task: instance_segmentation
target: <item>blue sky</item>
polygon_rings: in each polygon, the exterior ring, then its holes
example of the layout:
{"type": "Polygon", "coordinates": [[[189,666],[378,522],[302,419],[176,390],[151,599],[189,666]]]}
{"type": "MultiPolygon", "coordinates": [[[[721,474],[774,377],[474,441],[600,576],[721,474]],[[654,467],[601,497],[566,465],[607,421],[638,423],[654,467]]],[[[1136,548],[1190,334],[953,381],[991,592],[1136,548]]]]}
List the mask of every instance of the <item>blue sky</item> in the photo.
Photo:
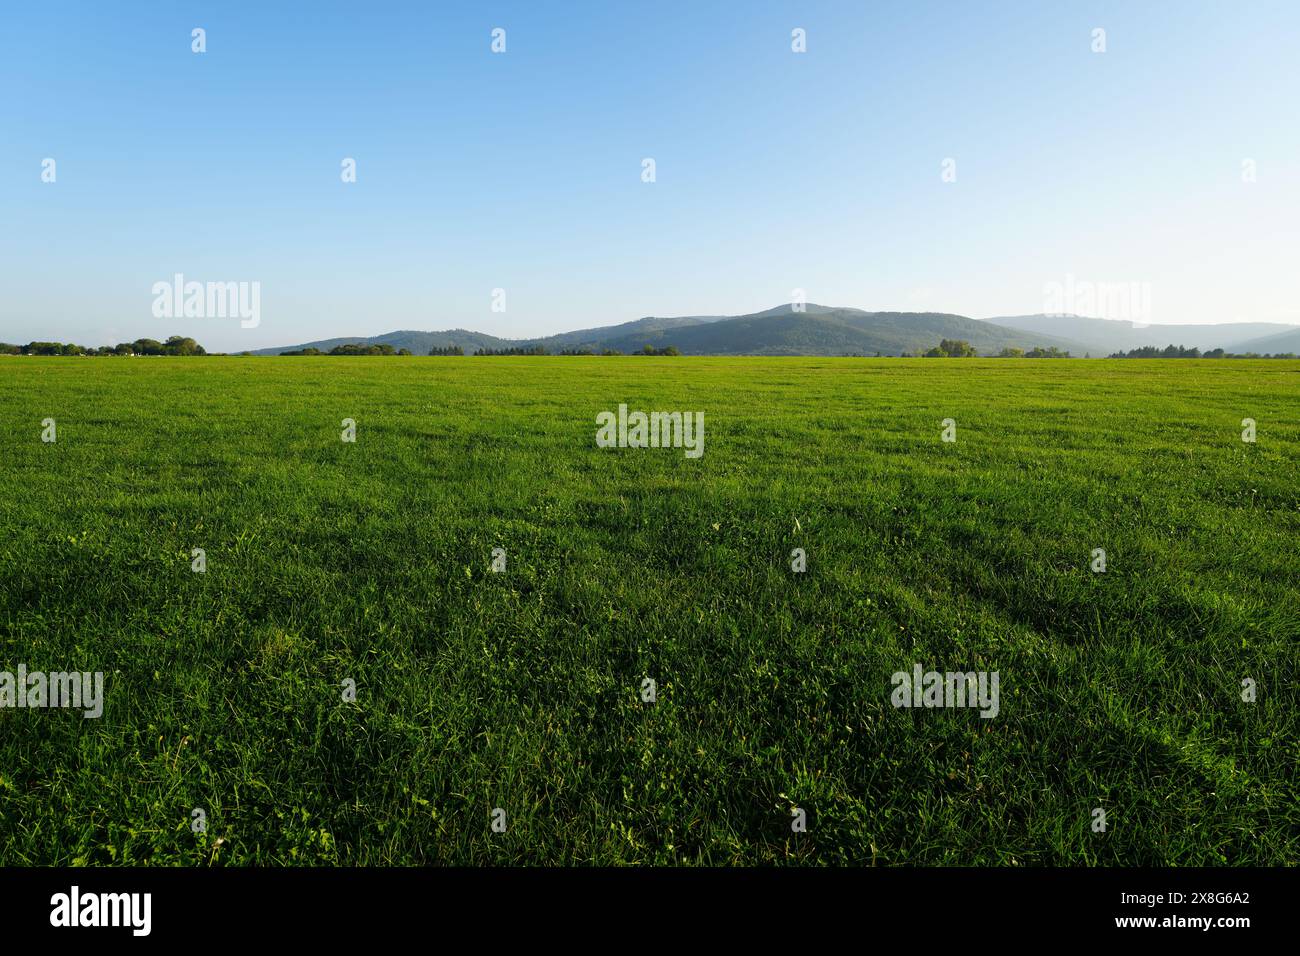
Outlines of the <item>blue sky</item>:
{"type": "Polygon", "coordinates": [[[979,317],[1043,312],[1047,282],[1146,283],[1153,322],[1300,321],[1300,66],[1300,3],[1279,2],[705,2],[676,3],[41,3],[10,6],[0,36],[0,340],[101,343],[184,333],[215,350],[247,350],[333,336],[458,327],[522,337],[655,315],[745,313],[788,301],[797,287],[813,302],[881,310],[946,311],[979,317]],[[155,319],[151,286],[179,272],[194,281],[259,281],[262,321],[252,330],[224,318],[155,319]],[[191,52],[192,28],[207,30],[207,53],[191,52]],[[343,158],[356,158],[357,183],[340,181],[343,158]],[[807,53],[791,52],[792,29],[807,31],[807,53]],[[506,29],[506,53],[489,50],[494,27],[506,29]],[[56,159],[57,182],[41,182],[43,159],[56,159]],[[656,160],[656,182],[641,182],[644,157],[656,160]],[[491,311],[494,288],[506,289],[506,311],[491,311]],[[1106,30],[1106,53],[1091,51],[1096,27],[1106,30]],[[956,160],[956,182],[941,181],[944,159],[956,160]],[[1242,182],[1243,160],[1254,160],[1257,181],[1242,182]]]}

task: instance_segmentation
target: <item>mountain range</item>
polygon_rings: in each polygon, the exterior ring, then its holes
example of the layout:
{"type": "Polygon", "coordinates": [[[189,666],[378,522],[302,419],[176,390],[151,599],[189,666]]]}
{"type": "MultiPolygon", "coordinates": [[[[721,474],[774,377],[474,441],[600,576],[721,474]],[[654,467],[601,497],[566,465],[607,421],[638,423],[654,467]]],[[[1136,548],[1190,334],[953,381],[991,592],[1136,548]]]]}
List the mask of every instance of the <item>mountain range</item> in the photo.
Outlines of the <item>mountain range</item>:
{"type": "Polygon", "coordinates": [[[1004,348],[1056,348],[1078,356],[1102,356],[1143,346],[1179,345],[1207,350],[1221,347],[1229,352],[1300,352],[1300,326],[1269,323],[1225,323],[1210,325],[1141,325],[1133,322],[1066,315],[1028,315],[975,319],[955,314],[911,312],[870,312],[854,308],[824,306],[808,303],[801,310],[788,303],[757,313],[733,316],[646,317],[629,322],[526,339],[508,339],[470,330],[421,331],[403,330],[370,337],[344,337],[260,350],[253,354],[272,355],[313,347],[323,352],[341,344],[386,344],[424,356],[431,348],[461,347],[468,355],[476,350],[542,347],[552,353],[568,350],[639,352],[647,345],[657,348],[673,346],[686,355],[896,355],[934,348],[942,338],[966,340],[982,355],[996,354],[1004,348]]]}

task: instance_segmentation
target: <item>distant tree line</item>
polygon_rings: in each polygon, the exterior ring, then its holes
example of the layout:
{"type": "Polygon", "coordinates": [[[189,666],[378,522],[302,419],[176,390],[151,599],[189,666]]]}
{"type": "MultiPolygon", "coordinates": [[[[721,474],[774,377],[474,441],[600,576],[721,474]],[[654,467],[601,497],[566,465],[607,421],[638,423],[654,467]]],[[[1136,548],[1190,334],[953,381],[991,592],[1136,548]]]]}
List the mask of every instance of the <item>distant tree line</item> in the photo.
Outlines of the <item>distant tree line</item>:
{"type": "MultiPolygon", "coordinates": [[[[904,357],[951,357],[956,358],[977,357],[978,353],[974,346],[964,340],[942,339],[939,345],[928,350],[917,350],[911,353],[904,353],[904,357]]],[[[1070,353],[1054,347],[1045,349],[1037,347],[1027,351],[1023,349],[1006,347],[995,357],[1004,358],[1071,358],[1070,353]]]]}
{"type": "MultiPolygon", "coordinates": [[[[191,337],[171,336],[164,342],[146,338],[110,346],[91,347],[70,343],[36,341],[23,345],[0,343],[0,355],[71,356],[199,356],[210,354],[191,337]]],[[[1220,348],[1207,351],[1172,344],[1165,347],[1148,346],[1112,353],[1108,358],[1167,359],[1175,358],[1206,359],[1257,359],[1262,358],[1297,359],[1296,353],[1229,353],[1220,348]]],[[[409,356],[413,354],[408,348],[396,349],[389,344],[344,343],[324,352],[314,347],[282,352],[283,356],[409,356]]],[[[966,340],[942,339],[938,345],[927,350],[903,351],[902,357],[977,357],[977,350],[966,340]]],[[[1027,349],[1004,347],[995,358],[1070,358],[1072,354],[1054,347],[1045,348],[1027,349]]],[[[481,348],[474,350],[474,356],[541,356],[550,354],[543,345],[501,348],[481,348]]],[[[607,348],[597,352],[589,347],[565,349],[555,354],[562,356],[619,356],[622,352],[607,348]]],[[[629,354],[651,356],[680,356],[680,351],[674,346],[657,347],[647,344],[642,350],[629,354]]],[[[466,353],[461,345],[432,347],[427,354],[431,356],[462,356],[466,353]]]]}
{"type": "Polygon", "coordinates": [[[1027,351],[1019,348],[1005,347],[1000,351],[996,357],[1003,358],[1029,358],[1033,359],[1048,358],[1072,358],[1070,352],[1061,350],[1054,346],[1046,349],[1037,346],[1027,351]]]}
{"type": "Polygon", "coordinates": [[[209,354],[192,337],[172,336],[164,342],[143,338],[130,343],[96,347],[83,346],[72,343],[48,342],[33,342],[21,346],[0,342],[0,354],[17,355],[60,356],[189,356],[209,354]]]}
{"type": "Polygon", "coordinates": [[[524,347],[520,346],[506,348],[502,349],[480,348],[474,352],[474,356],[538,356],[548,354],[544,346],[537,345],[524,347]]]}
{"type": "MultiPolygon", "coordinates": [[[[1108,358],[1205,358],[1209,359],[1228,358],[1268,358],[1293,359],[1297,357],[1293,352],[1260,355],[1252,352],[1237,354],[1225,352],[1221,347],[1203,353],[1197,348],[1188,348],[1171,344],[1163,349],[1157,346],[1147,346],[1111,354],[1108,358]]],[[[938,346],[927,350],[918,350],[903,353],[904,357],[976,357],[977,351],[965,340],[942,339],[938,346]]],[[[1002,358],[1070,358],[1072,353],[1053,347],[1046,348],[1036,347],[1029,350],[1005,346],[995,357],[1002,358]]]]}
{"type": "MultiPolygon", "coordinates": [[[[598,352],[586,347],[564,349],[556,353],[551,353],[542,344],[532,346],[518,346],[501,349],[479,348],[473,354],[477,356],[541,356],[554,354],[561,356],[616,356],[624,354],[615,349],[605,348],[598,352]]],[[[640,351],[629,354],[636,355],[659,356],[680,356],[680,351],[673,345],[657,348],[648,344],[640,351]]],[[[439,350],[431,350],[430,354],[464,354],[455,346],[455,351],[439,350]]]]}
{"type": "Polygon", "coordinates": [[[375,344],[347,343],[333,347],[327,352],[322,352],[319,348],[311,347],[279,353],[284,356],[319,356],[323,355],[336,356],[408,356],[414,354],[407,348],[395,349],[391,344],[375,344]]]}
{"type": "Polygon", "coordinates": [[[1163,349],[1156,346],[1146,346],[1134,349],[1127,352],[1121,351],[1111,354],[1109,358],[1204,358],[1208,359],[1261,358],[1293,359],[1297,357],[1295,353],[1258,354],[1253,352],[1243,353],[1227,353],[1221,347],[1203,353],[1197,348],[1187,348],[1170,344],[1163,349]]]}

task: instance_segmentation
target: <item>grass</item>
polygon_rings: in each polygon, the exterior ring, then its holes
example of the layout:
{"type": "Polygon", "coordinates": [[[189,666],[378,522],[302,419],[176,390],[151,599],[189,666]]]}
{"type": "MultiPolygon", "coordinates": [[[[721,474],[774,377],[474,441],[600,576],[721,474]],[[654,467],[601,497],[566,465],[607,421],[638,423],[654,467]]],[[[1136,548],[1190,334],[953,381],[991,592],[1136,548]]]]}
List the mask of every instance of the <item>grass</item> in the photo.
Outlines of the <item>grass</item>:
{"type": "Polygon", "coordinates": [[[0,864],[771,864],[1192,865],[1295,864],[1300,857],[1296,648],[1300,645],[1300,363],[1287,361],[1107,361],[553,358],[265,359],[8,359],[0,362],[0,669],[104,671],[106,710],[97,721],[68,710],[0,709],[0,864]],[[595,447],[595,415],[618,407],[706,412],[705,454],[595,447]],[[920,664],[934,670],[998,670],[1001,713],[892,707],[890,674],[920,664]],[[340,442],[341,419],[357,420],[356,444],[340,442]],[[791,549],[806,548],[808,572],[791,572],[791,549]],[[57,419],[57,443],[40,442],[43,418],[57,419]],[[1107,572],[1089,571],[1092,549],[1106,549],[1107,572]],[[1258,442],[1240,440],[1244,417],[1258,421],[1258,442]],[[940,442],[942,419],[956,419],[957,442],[940,442]],[[207,573],[191,572],[192,548],[206,550],[207,573]],[[806,811],[807,833],[791,832],[792,808],[806,811]],[[505,573],[490,570],[495,547],[507,550],[505,573]],[[657,681],[654,704],[639,696],[644,677],[657,681]],[[193,809],[205,810],[207,831],[191,831],[193,809]],[[1257,700],[1241,700],[1245,677],[1257,681],[1257,700]],[[495,807],[506,810],[506,832],[491,830],[495,807]],[[1106,832],[1091,829],[1096,807],[1107,811],[1106,832]]]}

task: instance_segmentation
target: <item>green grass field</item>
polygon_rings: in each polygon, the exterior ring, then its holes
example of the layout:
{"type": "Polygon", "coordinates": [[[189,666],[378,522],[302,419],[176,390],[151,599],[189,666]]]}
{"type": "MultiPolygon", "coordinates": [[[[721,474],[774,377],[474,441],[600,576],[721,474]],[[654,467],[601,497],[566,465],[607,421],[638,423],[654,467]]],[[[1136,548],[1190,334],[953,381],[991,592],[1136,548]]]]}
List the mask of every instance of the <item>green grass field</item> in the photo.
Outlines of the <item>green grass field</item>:
{"type": "Polygon", "coordinates": [[[261,359],[76,359],[0,358],[0,669],[104,671],[106,704],[99,720],[70,710],[0,709],[0,864],[1295,864],[1300,858],[1297,650],[1300,634],[1300,363],[1285,361],[1107,361],[555,358],[261,359]],[[596,415],[618,407],[705,412],[705,451],[596,448],[596,415]],[[1000,713],[893,707],[891,673],[923,669],[1000,672],[1000,713]],[[1257,420],[1258,442],[1242,442],[1242,418],[1257,420]],[[790,570],[793,548],[807,550],[807,573],[790,570]],[[1106,549],[1107,572],[1090,571],[1092,549],[1106,549]],[[340,441],[342,419],[356,419],[356,443],[340,441]],[[957,442],[941,442],[942,419],[956,420],[957,442]],[[57,420],[57,442],[41,442],[44,418],[57,420]],[[191,571],[192,548],[206,551],[206,573],[191,571]],[[507,551],[506,571],[492,572],[492,548],[507,551]],[[807,832],[792,832],[794,808],[805,811],[807,832]],[[506,832],[493,832],[493,808],[505,810],[506,832]]]}

